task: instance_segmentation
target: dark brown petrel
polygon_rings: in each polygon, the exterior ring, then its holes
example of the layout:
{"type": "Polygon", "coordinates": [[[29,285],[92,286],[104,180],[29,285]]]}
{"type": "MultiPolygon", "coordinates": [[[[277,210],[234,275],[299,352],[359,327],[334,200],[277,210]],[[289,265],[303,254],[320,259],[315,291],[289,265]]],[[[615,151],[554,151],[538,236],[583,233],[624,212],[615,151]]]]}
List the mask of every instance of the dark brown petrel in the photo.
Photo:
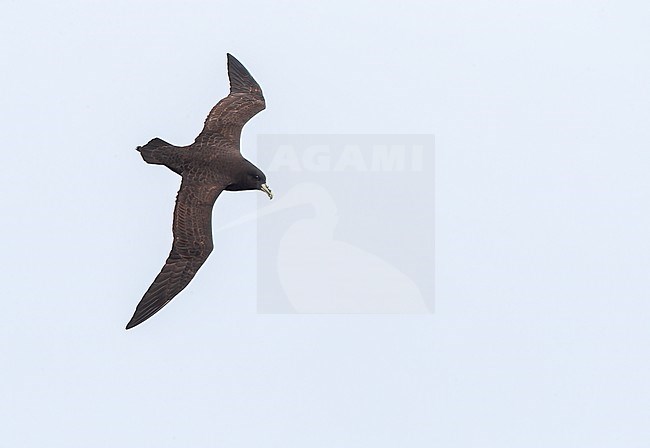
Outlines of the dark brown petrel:
{"type": "Polygon", "coordinates": [[[205,121],[203,129],[192,145],[181,147],[172,145],[158,138],[137,149],[146,163],[164,165],[183,177],[177,197],[173,221],[173,243],[171,251],[162,269],[142,298],[126,328],[131,328],[145,321],[161,309],[188,285],[213,249],[211,218],[214,203],[222,191],[261,190],[272,199],[272,193],[266,184],[265,174],[240,154],[240,137],[243,126],[255,115],[265,108],[265,101],[260,87],[243,65],[228,53],[228,73],[230,81],[230,94],[213,107],[205,121]]]}

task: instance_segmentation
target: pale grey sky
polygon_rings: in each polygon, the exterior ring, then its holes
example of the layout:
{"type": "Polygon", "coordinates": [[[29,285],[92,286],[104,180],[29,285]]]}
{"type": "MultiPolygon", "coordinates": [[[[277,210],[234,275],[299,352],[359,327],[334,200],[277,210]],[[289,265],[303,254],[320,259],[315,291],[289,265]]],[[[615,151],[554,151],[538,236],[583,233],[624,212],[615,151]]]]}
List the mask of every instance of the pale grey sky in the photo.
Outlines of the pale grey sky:
{"type": "MultiPolygon", "coordinates": [[[[650,6],[640,1],[483,1],[384,2],[380,1],[290,2],[204,1],[22,2],[0,1],[0,86],[2,230],[2,311],[0,315],[0,445],[11,447],[460,447],[647,447],[649,443],[650,238],[650,126],[650,6]],[[230,51],[247,66],[264,89],[268,108],[249,123],[243,134],[244,153],[255,161],[259,134],[434,134],[436,143],[436,313],[427,315],[256,315],[256,226],[253,222],[231,231],[187,289],[153,320],[127,333],[123,327],[169,251],[171,215],[179,178],[166,169],[145,164],[133,148],[156,136],[180,145],[192,142],[211,106],[227,92],[225,53],[230,51]]],[[[256,193],[223,194],[216,206],[214,227],[257,209],[256,193]]],[[[414,216],[402,216],[401,226],[418,226],[414,216]]]]}

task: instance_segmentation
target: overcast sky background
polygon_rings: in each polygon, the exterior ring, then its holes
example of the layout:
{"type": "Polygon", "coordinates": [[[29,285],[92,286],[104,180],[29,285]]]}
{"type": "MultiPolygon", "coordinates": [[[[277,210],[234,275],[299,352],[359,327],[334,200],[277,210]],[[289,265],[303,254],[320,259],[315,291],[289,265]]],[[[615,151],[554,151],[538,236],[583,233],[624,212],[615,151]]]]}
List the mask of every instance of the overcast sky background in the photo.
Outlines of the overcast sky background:
{"type": "MultiPolygon", "coordinates": [[[[432,447],[647,447],[650,442],[650,347],[650,151],[650,38],[650,6],[642,1],[420,2],[182,2],[178,1],[32,2],[1,0],[0,5],[0,118],[2,133],[2,311],[0,315],[0,445],[14,447],[432,447]],[[212,104],[227,93],[225,53],[232,52],[249,68],[264,89],[268,108],[248,124],[243,135],[244,153],[255,160],[257,134],[434,133],[436,140],[436,313],[428,315],[256,315],[256,223],[231,231],[184,293],[148,323],[128,332],[123,327],[169,251],[172,207],[179,180],[171,171],[145,164],[133,149],[156,136],[179,145],[192,142],[212,104]]],[[[214,227],[257,208],[256,192],[222,195],[214,216],[214,227]]],[[[396,230],[417,225],[417,216],[398,216],[396,230]]]]}

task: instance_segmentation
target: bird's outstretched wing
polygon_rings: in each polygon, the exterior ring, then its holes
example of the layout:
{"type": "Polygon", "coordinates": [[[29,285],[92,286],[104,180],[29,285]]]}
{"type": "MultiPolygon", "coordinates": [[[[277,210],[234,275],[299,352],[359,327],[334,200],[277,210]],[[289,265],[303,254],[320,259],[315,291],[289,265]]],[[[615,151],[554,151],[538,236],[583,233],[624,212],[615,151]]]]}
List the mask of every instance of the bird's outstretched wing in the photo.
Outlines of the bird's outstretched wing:
{"type": "Polygon", "coordinates": [[[239,142],[243,126],[254,116],[265,108],[265,102],[261,88],[243,65],[231,54],[227,54],[228,64],[228,72],[230,83],[230,94],[220,101],[213,107],[205,121],[203,130],[196,139],[196,143],[218,139],[225,139],[239,149],[239,142]]]}
{"type": "Polygon", "coordinates": [[[171,252],[162,269],[142,298],[126,328],[131,328],[145,321],[161,309],[188,285],[199,269],[206,260],[213,249],[211,218],[214,202],[223,189],[219,186],[199,184],[184,180],[178,193],[174,214],[173,229],[174,239],[171,252]]]}

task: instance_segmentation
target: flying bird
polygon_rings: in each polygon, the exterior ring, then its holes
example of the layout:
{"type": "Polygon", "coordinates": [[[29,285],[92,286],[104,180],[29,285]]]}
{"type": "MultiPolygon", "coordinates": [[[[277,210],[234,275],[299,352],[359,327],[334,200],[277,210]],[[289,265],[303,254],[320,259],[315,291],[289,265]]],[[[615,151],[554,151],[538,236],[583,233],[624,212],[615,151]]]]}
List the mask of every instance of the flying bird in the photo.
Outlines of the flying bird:
{"type": "Polygon", "coordinates": [[[261,88],[242,64],[233,55],[227,54],[228,75],[230,82],[230,93],[213,107],[205,121],[203,129],[191,145],[180,147],[168,143],[157,137],[137,149],[146,163],[164,165],[182,177],[181,186],[177,196],[173,219],[173,243],[171,251],[162,269],[142,298],[125,329],[130,329],[148,319],[160,310],[187,286],[213,250],[211,216],[215,201],[223,191],[259,190],[265,192],[271,200],[274,196],[266,183],[266,175],[241,155],[240,148],[240,137],[243,126],[254,116],[265,108],[265,102],[261,88]]]}

